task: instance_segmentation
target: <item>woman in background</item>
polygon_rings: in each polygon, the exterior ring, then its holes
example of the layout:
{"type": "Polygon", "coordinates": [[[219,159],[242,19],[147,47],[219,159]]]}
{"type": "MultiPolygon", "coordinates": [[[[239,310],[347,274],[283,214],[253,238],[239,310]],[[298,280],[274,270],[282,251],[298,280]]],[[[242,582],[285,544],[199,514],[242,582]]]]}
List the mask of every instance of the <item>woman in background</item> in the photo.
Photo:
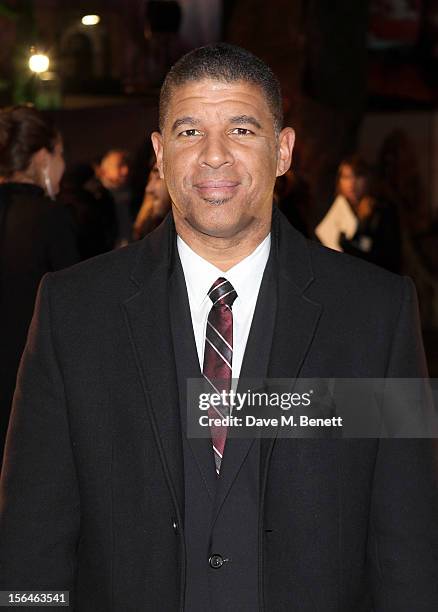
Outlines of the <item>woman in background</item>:
{"type": "Polygon", "coordinates": [[[61,137],[53,125],[35,108],[24,106],[0,109],[0,370],[0,465],[19,361],[24,347],[39,283],[45,273],[72,265],[79,260],[72,223],[66,210],[52,202],[59,190],[59,184],[64,171],[63,146],[61,137]]]}
{"type": "Polygon", "coordinates": [[[369,170],[365,162],[357,156],[353,156],[342,161],[338,170],[336,182],[336,198],[325,216],[315,230],[316,235],[325,246],[337,250],[342,251],[341,241],[344,237],[350,239],[355,235],[359,221],[358,212],[360,203],[366,194],[368,184],[369,170]]]}
{"type": "Polygon", "coordinates": [[[358,156],[353,156],[344,160],[339,167],[337,179],[337,197],[328,212],[315,231],[316,235],[325,246],[354,255],[399,274],[401,265],[400,244],[400,227],[398,215],[394,206],[379,195],[374,192],[371,186],[371,172],[367,163],[358,156]]]}

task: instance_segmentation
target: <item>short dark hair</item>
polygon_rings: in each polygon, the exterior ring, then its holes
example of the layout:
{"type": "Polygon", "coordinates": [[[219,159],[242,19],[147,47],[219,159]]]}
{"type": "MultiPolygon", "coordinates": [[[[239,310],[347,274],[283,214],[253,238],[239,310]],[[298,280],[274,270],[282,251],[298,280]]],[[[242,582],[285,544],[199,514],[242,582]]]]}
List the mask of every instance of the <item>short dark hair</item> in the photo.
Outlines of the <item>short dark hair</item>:
{"type": "Polygon", "coordinates": [[[159,108],[159,124],[162,131],[164,124],[168,105],[174,89],[190,81],[196,81],[204,79],[218,80],[229,83],[241,80],[251,83],[261,88],[265,95],[274,120],[275,129],[277,133],[283,128],[283,115],[281,91],[279,81],[267,64],[250,52],[240,47],[225,43],[219,43],[198,48],[193,50],[182,57],[175,63],[168,73],[161,88],[159,108]]]}
{"type": "Polygon", "coordinates": [[[38,151],[44,148],[53,153],[56,142],[60,139],[60,135],[51,120],[33,107],[24,105],[18,105],[11,107],[0,109],[0,177],[9,178],[16,172],[24,171],[29,167],[33,155],[38,151]]]}

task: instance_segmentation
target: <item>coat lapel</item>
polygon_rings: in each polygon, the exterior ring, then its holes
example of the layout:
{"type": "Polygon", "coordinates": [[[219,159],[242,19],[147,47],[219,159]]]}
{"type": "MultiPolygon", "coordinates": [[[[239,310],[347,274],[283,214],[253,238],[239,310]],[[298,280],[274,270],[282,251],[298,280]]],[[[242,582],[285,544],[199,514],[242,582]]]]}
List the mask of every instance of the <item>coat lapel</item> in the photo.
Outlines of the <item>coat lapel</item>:
{"type": "Polygon", "coordinates": [[[123,303],[128,333],[133,346],[146,404],[170,489],[182,520],[183,514],[183,461],[177,384],[170,325],[168,301],[168,280],[171,263],[174,235],[173,224],[170,215],[165,222],[151,235],[144,241],[131,278],[137,289],[133,295],[123,303]]]}
{"type": "MultiPolygon", "coordinates": [[[[274,208],[272,229],[278,274],[277,311],[268,373],[269,379],[290,379],[292,388],[295,380],[299,376],[303,363],[315,335],[322,312],[322,305],[306,297],[305,292],[314,280],[312,267],[306,239],[296,230],[290,224],[278,210],[274,208]]],[[[260,463],[261,493],[261,504],[263,502],[270,457],[275,443],[275,436],[261,440],[260,463]]]]}
{"type": "MultiPolygon", "coordinates": [[[[274,257],[271,251],[264,273],[245,351],[237,391],[244,392],[248,390],[248,386],[260,388],[264,386],[264,380],[268,372],[269,359],[275,322],[276,304],[276,279],[274,257]]],[[[231,436],[227,440],[217,490],[213,520],[215,520],[226,497],[251,447],[255,442],[255,438],[240,438],[231,436]]]]}
{"type": "Polygon", "coordinates": [[[305,293],[314,280],[312,267],[306,239],[288,223],[281,213],[274,208],[273,223],[273,230],[278,272],[278,303],[275,329],[269,368],[269,378],[288,378],[293,379],[298,377],[303,363],[317,328],[318,322],[322,312],[322,306],[308,298],[305,293]]]}
{"type": "MultiPolygon", "coordinates": [[[[184,275],[179,257],[175,253],[175,264],[170,283],[170,310],[172,333],[176,361],[177,365],[180,406],[182,413],[182,435],[187,436],[188,392],[188,380],[192,378],[202,379],[202,374],[200,369],[192,323],[190,309],[184,275]]],[[[203,481],[212,500],[215,495],[217,481],[211,439],[206,437],[202,438],[187,437],[187,441],[194,456],[203,481]]]]}
{"type": "MultiPolygon", "coordinates": [[[[242,387],[247,379],[251,378],[261,382],[267,391],[272,390],[268,379],[290,379],[292,388],[295,379],[299,376],[302,365],[315,334],[322,309],[321,305],[307,298],[304,293],[313,281],[313,276],[307,243],[304,237],[292,227],[275,207],[273,213],[271,254],[266,268],[246,349],[238,390],[245,391],[242,387]],[[264,386],[262,380],[269,377],[264,386]]],[[[232,438],[228,440],[218,485],[215,518],[245,458],[254,442],[254,438],[250,439],[232,438]]],[[[272,438],[261,439],[260,464],[261,468],[260,475],[263,483],[275,439],[275,431],[272,438]]]]}

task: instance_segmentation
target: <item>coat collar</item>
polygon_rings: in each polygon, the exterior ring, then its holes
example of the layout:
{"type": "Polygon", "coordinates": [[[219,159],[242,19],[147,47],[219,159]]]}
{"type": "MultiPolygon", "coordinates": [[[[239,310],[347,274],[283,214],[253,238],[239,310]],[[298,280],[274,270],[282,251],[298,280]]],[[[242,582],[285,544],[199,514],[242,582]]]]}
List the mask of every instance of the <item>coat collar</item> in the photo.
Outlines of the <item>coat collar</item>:
{"type": "MultiPolygon", "coordinates": [[[[272,217],[272,241],[271,248],[275,249],[276,258],[280,265],[280,272],[288,282],[292,283],[297,293],[301,294],[307,289],[314,279],[307,239],[291,225],[280,211],[274,206],[272,217]]],[[[131,280],[139,287],[145,283],[149,275],[158,267],[169,274],[173,266],[176,244],[176,232],[172,214],[169,213],[159,227],[141,241],[140,249],[131,273],[131,280]]]]}
{"type": "Polygon", "coordinates": [[[140,243],[138,254],[131,272],[130,279],[137,287],[141,288],[155,272],[158,268],[169,275],[173,264],[174,250],[176,246],[176,233],[172,214],[168,213],[162,223],[152,232],[144,238],[140,243]]]}
{"type": "Polygon", "coordinates": [[[304,293],[313,281],[314,277],[311,259],[308,244],[308,240],[289,223],[283,214],[274,206],[272,218],[272,224],[273,246],[276,250],[275,254],[277,262],[279,266],[279,274],[292,284],[298,294],[304,293]]]}

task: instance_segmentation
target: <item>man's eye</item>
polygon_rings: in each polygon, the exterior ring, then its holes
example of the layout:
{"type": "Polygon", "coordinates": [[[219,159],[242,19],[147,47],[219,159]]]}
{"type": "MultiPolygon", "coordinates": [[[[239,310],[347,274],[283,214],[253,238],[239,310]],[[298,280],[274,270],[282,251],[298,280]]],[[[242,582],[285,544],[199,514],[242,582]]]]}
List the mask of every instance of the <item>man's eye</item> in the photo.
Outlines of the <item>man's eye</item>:
{"type": "Polygon", "coordinates": [[[246,128],[236,128],[231,132],[234,134],[236,134],[240,136],[244,136],[253,134],[254,133],[250,130],[246,128]]]}
{"type": "Polygon", "coordinates": [[[188,129],[181,132],[180,136],[189,137],[196,136],[200,134],[200,131],[196,129],[188,129]]]}

